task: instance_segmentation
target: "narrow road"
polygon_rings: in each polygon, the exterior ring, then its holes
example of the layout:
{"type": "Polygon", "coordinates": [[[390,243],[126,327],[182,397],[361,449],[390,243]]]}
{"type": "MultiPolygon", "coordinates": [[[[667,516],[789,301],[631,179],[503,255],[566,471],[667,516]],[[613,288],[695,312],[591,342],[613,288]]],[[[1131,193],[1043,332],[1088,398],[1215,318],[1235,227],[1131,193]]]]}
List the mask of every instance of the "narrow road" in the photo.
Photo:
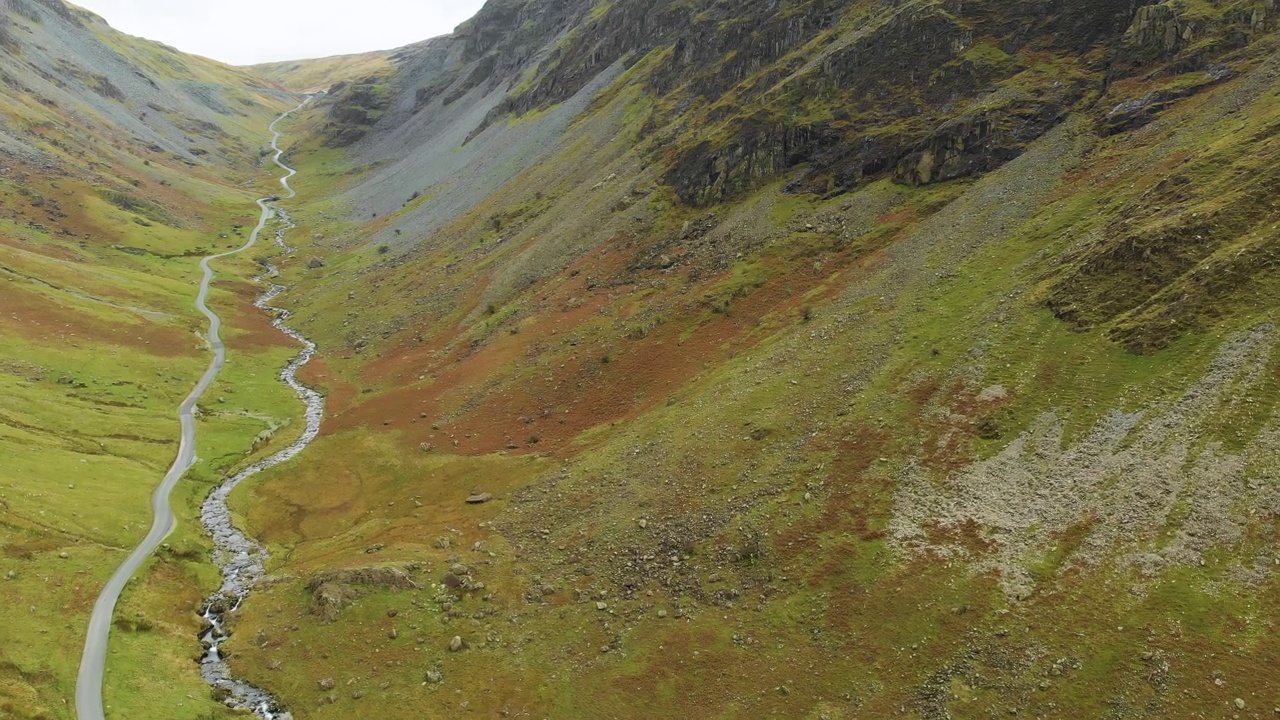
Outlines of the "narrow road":
{"type": "MultiPolygon", "coordinates": [[[[109,635],[115,607],[125,586],[145,561],[175,528],[176,520],[171,507],[170,497],[175,484],[195,462],[195,435],[194,408],[225,364],[226,348],[220,337],[221,318],[206,305],[214,274],[210,262],[243,252],[255,245],[261,232],[273,215],[269,197],[256,201],[261,209],[259,221],[245,244],[238,249],[205,257],[200,263],[203,275],[194,305],[209,321],[208,340],[214,356],[200,380],[178,409],[181,428],[180,446],[175,461],[152,496],[153,522],[148,534],[112,575],[98,597],[91,616],[76,685],[76,709],[79,720],[105,720],[103,700],[103,682],[109,635]]],[[[275,129],[277,124],[307,104],[309,99],[297,107],[279,116],[269,126],[276,163],[288,171],[279,183],[292,196],[288,180],[297,172],[279,162],[283,151],[277,146],[281,134],[275,129]]]]}

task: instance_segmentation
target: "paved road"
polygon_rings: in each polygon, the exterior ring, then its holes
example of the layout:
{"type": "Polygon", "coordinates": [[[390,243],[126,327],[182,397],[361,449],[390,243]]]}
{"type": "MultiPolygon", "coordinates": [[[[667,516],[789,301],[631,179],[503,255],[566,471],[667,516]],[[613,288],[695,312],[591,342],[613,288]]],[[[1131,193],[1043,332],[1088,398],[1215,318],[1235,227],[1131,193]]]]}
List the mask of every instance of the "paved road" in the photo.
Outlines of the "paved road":
{"type": "MultiPolygon", "coordinates": [[[[195,462],[195,425],[193,411],[198,401],[210,386],[225,363],[227,350],[220,337],[221,319],[206,304],[214,273],[210,265],[212,261],[240,253],[254,246],[273,213],[269,197],[256,201],[262,211],[257,225],[244,245],[238,249],[206,257],[200,263],[203,275],[194,305],[209,321],[208,339],[214,355],[206,371],[189,395],[178,408],[181,430],[180,445],[175,461],[152,496],[153,524],[148,534],[112,575],[96,601],[91,617],[76,685],[76,709],[79,720],[105,720],[102,690],[109,634],[115,607],[125,586],[145,561],[174,529],[176,522],[170,503],[171,492],[179,480],[195,462]]],[[[306,102],[280,116],[268,127],[273,134],[271,145],[276,154],[274,161],[289,172],[280,181],[289,198],[295,194],[287,181],[297,172],[279,162],[282,152],[278,146],[280,135],[275,129],[279,122],[304,106],[306,102]]]]}

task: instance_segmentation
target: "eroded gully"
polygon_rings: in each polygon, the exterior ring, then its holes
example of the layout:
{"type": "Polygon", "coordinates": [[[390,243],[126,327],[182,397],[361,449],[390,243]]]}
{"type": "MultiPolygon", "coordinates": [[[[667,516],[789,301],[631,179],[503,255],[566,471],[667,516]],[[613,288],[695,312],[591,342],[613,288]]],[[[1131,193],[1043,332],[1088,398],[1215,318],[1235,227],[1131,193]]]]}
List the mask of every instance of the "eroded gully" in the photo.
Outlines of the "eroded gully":
{"type": "MultiPolygon", "coordinates": [[[[285,324],[289,313],[269,305],[286,288],[275,283],[255,305],[276,315],[274,327],[303,345],[303,351],[291,361],[279,376],[305,404],[305,428],[301,436],[287,447],[227,479],[210,494],[201,507],[201,521],[215,542],[214,560],[222,570],[223,585],[207,600],[201,612],[206,622],[200,638],[206,649],[201,665],[202,675],[226,705],[248,710],[264,720],[287,720],[291,717],[268,692],[233,676],[219,649],[228,637],[224,616],[238,608],[262,576],[267,554],[265,548],[235,527],[226,501],[232,490],[246,478],[297,456],[318,434],[323,412],[324,396],[300,383],[296,374],[314,355],[315,345],[285,324]]],[[[210,262],[252,249],[273,217],[281,220],[274,239],[283,254],[292,251],[284,242],[284,233],[293,226],[287,213],[273,206],[277,199],[289,199],[296,195],[289,182],[297,172],[283,163],[276,125],[307,104],[309,100],[271,122],[273,162],[287,173],[280,181],[284,193],[277,198],[259,199],[260,219],[244,246],[235,250],[206,257],[200,263],[203,276],[194,306],[209,320],[208,341],[214,355],[205,373],[179,408],[181,435],[178,456],[152,498],[154,520],[150,531],[110,578],[94,606],[77,682],[76,701],[78,720],[104,720],[102,685],[109,632],[114,608],[126,583],[172,531],[176,523],[169,500],[174,485],[195,462],[194,408],[226,362],[226,348],[220,337],[221,318],[206,305],[213,274],[210,262]]]]}

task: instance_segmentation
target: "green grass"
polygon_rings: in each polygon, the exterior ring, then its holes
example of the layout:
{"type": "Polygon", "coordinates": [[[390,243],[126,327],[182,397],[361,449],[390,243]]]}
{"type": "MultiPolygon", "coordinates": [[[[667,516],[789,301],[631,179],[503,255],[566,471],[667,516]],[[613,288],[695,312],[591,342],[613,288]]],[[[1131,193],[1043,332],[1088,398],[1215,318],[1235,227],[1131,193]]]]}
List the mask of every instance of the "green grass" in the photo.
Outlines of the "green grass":
{"type": "MultiPolygon", "coordinates": [[[[828,201],[778,194],[780,182],[718,212],[725,226],[761,242],[721,248],[734,261],[701,278],[632,268],[647,243],[665,242],[691,216],[660,189],[640,201],[645,215],[579,235],[578,217],[599,210],[573,183],[597,183],[621,159],[586,141],[524,176],[398,266],[381,266],[371,250],[328,251],[323,272],[287,269],[299,322],[323,344],[333,398],[330,432],[294,462],[254,478],[232,501],[236,511],[273,550],[271,571],[289,578],[251,598],[233,641],[238,669],[321,719],[376,712],[389,717],[527,709],[550,716],[811,716],[882,717],[922,710],[923,687],[941,674],[944,705],[957,717],[1072,713],[1089,718],[1174,697],[1186,713],[1220,714],[1231,698],[1201,688],[1218,668],[1233,675],[1228,691],[1267,697],[1269,678],[1247,668],[1269,667],[1277,650],[1258,619],[1273,613],[1274,580],[1250,589],[1232,581],[1228,568],[1249,565],[1270,540],[1267,522],[1252,523],[1244,541],[1210,552],[1205,567],[1178,567],[1148,578],[1104,551],[1098,567],[1077,562],[1092,529],[1087,518],[1020,560],[1036,579],[1036,593],[1018,602],[1004,596],[978,528],[946,528],[971,555],[944,557],[898,550],[890,538],[901,473],[921,462],[935,479],[999,452],[1047,412],[1062,418],[1069,448],[1111,411],[1156,411],[1201,378],[1224,340],[1275,312],[1271,299],[1231,299],[1228,312],[1143,355],[1128,351],[1107,324],[1077,329],[1054,316],[1046,301],[1080,248],[1110,241],[1106,229],[1130,216],[1179,149],[1154,132],[1095,144],[1034,209],[1005,222],[985,180],[906,189],[882,181],[828,201]],[[314,616],[305,582],[320,569],[417,562],[418,591],[367,591],[329,625],[314,616]],[[454,561],[476,565],[494,599],[466,598],[447,623],[434,586],[454,561]],[[570,254],[578,275],[553,270],[526,286],[500,286],[540,246],[570,254]],[[449,441],[500,438],[541,433],[551,458],[520,457],[528,448],[454,455],[449,441]],[[1144,652],[1171,656],[1174,695],[1162,696],[1144,652]],[[796,228],[826,225],[825,214],[842,214],[851,227],[842,241],[796,228]],[[558,447],[547,440],[566,410],[589,418],[558,447]],[[419,450],[422,409],[441,425],[429,454],[419,450]],[[475,509],[461,503],[467,492],[498,488],[498,501],[475,509]],[[680,568],[637,569],[647,555],[681,555],[680,568]],[[453,633],[487,643],[456,655],[443,650],[453,633]],[[980,406],[974,396],[999,384],[1006,399],[980,406]],[[572,298],[602,307],[568,322],[572,298]],[[445,684],[423,685],[423,672],[440,662],[445,684]],[[492,252],[495,215],[512,235],[492,252]],[[582,274],[620,281],[589,293],[582,274]],[[331,675],[339,682],[332,704],[316,682],[331,675]],[[646,312],[665,321],[630,339],[646,312]],[[940,230],[928,219],[945,208],[959,209],[940,230]],[[364,353],[345,353],[357,336],[371,341],[364,353]],[[546,207],[528,204],[532,187],[545,191],[546,207]],[[650,375],[673,368],[671,384],[650,383],[650,375]],[[561,181],[581,165],[599,174],[561,181]],[[449,550],[431,544],[440,535],[458,539],[449,550]],[[605,612],[594,605],[601,590],[610,591],[605,612]],[[495,555],[471,551],[473,542],[488,543],[495,555]],[[999,432],[981,437],[984,419],[999,432]],[[743,554],[753,532],[759,549],[743,554]]],[[[1199,441],[1244,449],[1274,420],[1276,362],[1270,361],[1255,402],[1224,407],[1199,441]]],[[[334,210],[325,194],[357,180],[333,153],[302,157],[300,218],[334,210]]],[[[633,130],[635,97],[604,98],[575,130],[584,138],[612,121],[633,130]]],[[[1192,133],[1182,144],[1247,155],[1247,136],[1222,125],[1192,133]]],[[[227,444],[222,463],[262,424],[240,414],[209,441],[227,444]]],[[[295,237],[349,237],[359,223],[308,223],[295,237]]],[[[1199,188],[1240,174],[1208,161],[1192,167],[1199,188]]],[[[1058,65],[1037,63],[1009,83],[1043,88],[1058,65]]],[[[277,418],[287,398],[264,398],[239,409],[277,418]]],[[[1025,168],[1010,192],[1035,193],[1041,168],[1025,168]]],[[[233,406],[257,380],[229,374],[233,406]]],[[[637,171],[635,186],[660,185],[660,170],[637,171]]],[[[978,61],[1006,62],[993,47],[978,47],[978,61]]]]}
{"type": "MultiPolygon", "coordinates": [[[[55,110],[20,97],[3,108],[5,115],[47,130],[46,150],[71,160],[72,175],[0,181],[0,194],[15,213],[0,221],[0,280],[5,298],[0,355],[0,534],[0,576],[14,570],[14,579],[0,582],[0,601],[13,610],[0,619],[0,716],[68,719],[87,616],[103,582],[150,526],[150,496],[177,452],[177,407],[209,362],[203,342],[204,320],[191,306],[198,278],[197,255],[241,241],[231,225],[249,226],[256,213],[244,180],[265,183],[247,150],[259,142],[282,101],[247,89],[227,92],[250,103],[218,129],[227,164],[190,167],[159,156],[140,157],[60,120],[55,110]]],[[[174,497],[181,521],[166,550],[129,588],[120,607],[123,619],[147,618],[152,630],[115,630],[107,669],[109,717],[142,717],[161,705],[176,709],[172,717],[205,718],[218,710],[189,656],[195,651],[195,600],[215,580],[205,559],[206,541],[192,518],[209,485],[184,479],[174,497]]],[[[92,29],[111,47],[156,76],[209,84],[237,85],[248,77],[209,60],[181,59],[155,43],[114,35],[96,23],[92,29]]],[[[269,379],[288,351],[280,347],[244,355],[237,353],[243,318],[228,316],[225,331],[236,360],[227,377],[245,393],[246,409],[287,419],[286,398],[269,379]]],[[[201,459],[230,457],[257,429],[204,424],[201,459]]],[[[211,304],[225,310],[231,298],[216,290],[211,304]]],[[[239,264],[230,271],[244,275],[252,269],[239,264]]],[[[196,473],[213,473],[204,463],[196,473]]]]}

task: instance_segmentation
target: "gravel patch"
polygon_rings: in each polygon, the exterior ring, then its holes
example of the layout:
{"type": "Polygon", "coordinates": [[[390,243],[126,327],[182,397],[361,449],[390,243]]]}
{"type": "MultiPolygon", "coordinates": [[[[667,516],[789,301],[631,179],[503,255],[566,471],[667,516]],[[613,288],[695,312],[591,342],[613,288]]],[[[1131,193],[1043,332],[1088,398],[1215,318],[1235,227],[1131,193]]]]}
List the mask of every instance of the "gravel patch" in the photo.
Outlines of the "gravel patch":
{"type": "MultiPolygon", "coordinates": [[[[400,126],[384,122],[353,148],[356,164],[382,164],[365,179],[341,196],[341,201],[359,216],[386,215],[400,210],[415,192],[427,198],[369,242],[410,248],[476,206],[521,173],[533,167],[565,142],[572,123],[597,95],[623,72],[620,62],[605,70],[571,99],[537,115],[496,122],[472,139],[467,139],[505,95],[505,86],[486,94],[480,87],[444,108],[439,100],[407,118],[400,126]]],[[[412,86],[402,93],[412,98],[412,86]]]]}
{"type": "MultiPolygon", "coordinates": [[[[1150,575],[1174,565],[1203,565],[1207,549],[1241,540],[1250,513],[1280,513],[1280,497],[1275,488],[1280,432],[1274,422],[1240,454],[1229,454],[1217,443],[1202,444],[1197,440],[1208,430],[1207,422],[1235,403],[1246,402],[1277,342],[1276,327],[1266,324],[1228,340],[1203,378],[1170,405],[1133,413],[1116,410],[1105,415],[1085,438],[1070,448],[1063,445],[1064,423],[1056,413],[1047,413],[995,457],[972,464],[939,483],[918,462],[905,468],[895,500],[895,518],[890,522],[891,543],[905,552],[973,560],[976,572],[998,571],[1004,591],[1013,598],[1027,597],[1035,585],[1028,567],[1054,549],[1063,532],[1088,522],[1087,536],[1064,566],[1096,564],[1117,551],[1122,562],[1150,575]],[[931,530],[959,528],[975,524],[993,550],[975,557],[974,551],[931,530]]],[[[1272,563],[1261,557],[1237,575],[1242,579],[1264,577],[1272,563]]]]}

